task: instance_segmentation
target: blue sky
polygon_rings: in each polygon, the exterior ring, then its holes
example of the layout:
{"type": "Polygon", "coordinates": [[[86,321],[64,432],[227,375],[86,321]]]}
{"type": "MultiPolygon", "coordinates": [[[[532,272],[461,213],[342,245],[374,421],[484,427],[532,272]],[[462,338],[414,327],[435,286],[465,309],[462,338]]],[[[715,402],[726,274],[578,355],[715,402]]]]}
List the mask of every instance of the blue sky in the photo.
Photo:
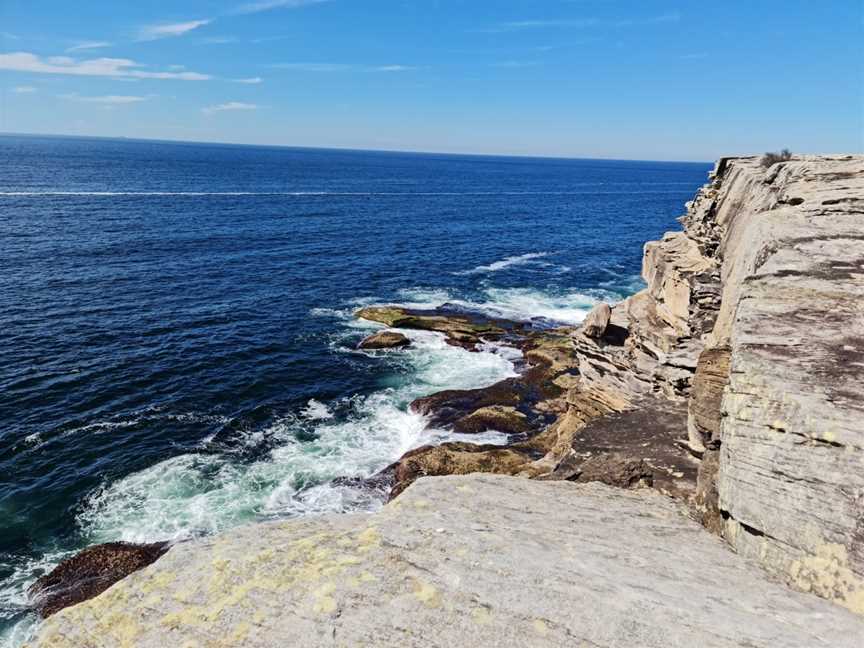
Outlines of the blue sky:
{"type": "Polygon", "coordinates": [[[243,0],[155,2],[1,0],[0,5],[0,132],[74,134],[286,145],[644,159],[709,160],[723,154],[744,154],[785,147],[801,152],[864,151],[864,5],[861,0],[748,0],[659,2],[616,0],[243,0]]]}

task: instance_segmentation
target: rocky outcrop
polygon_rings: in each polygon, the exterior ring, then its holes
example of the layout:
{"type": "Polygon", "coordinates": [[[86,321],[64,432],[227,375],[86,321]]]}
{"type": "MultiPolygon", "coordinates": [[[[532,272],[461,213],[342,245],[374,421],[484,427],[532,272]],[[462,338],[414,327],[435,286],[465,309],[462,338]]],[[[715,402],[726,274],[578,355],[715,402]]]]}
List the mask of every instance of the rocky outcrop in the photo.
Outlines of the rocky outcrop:
{"type": "Polygon", "coordinates": [[[34,608],[44,619],[67,607],[77,604],[95,597],[126,576],[153,563],[169,549],[168,543],[135,544],[120,542],[115,542],[92,546],[65,560],[50,572],[36,581],[29,589],[34,608]]]}
{"type": "Polygon", "coordinates": [[[611,317],[611,308],[606,302],[601,302],[592,308],[582,323],[581,332],[585,335],[592,338],[602,338],[606,331],[611,317]]]}
{"type": "Polygon", "coordinates": [[[495,474],[515,475],[528,469],[529,457],[515,450],[498,446],[455,442],[451,442],[435,446],[425,446],[409,451],[387,471],[392,470],[393,486],[390,492],[390,499],[395,498],[420,477],[429,476],[461,475],[481,472],[495,474]]]}
{"type": "Polygon", "coordinates": [[[392,331],[381,331],[365,337],[359,344],[357,348],[371,350],[399,348],[410,346],[411,342],[406,336],[398,332],[392,331]]]}
{"type": "Polygon", "coordinates": [[[608,465],[611,474],[623,467],[648,466],[652,478],[635,480],[690,503],[701,522],[790,584],[864,613],[864,325],[864,238],[864,157],[799,157],[764,168],[755,157],[722,159],[681,220],[685,229],[645,245],[643,268],[646,289],[606,311],[602,304],[590,314],[582,328],[543,333],[522,330],[527,372],[487,390],[432,396],[415,405],[440,425],[467,430],[496,429],[493,412],[501,418],[503,431],[518,432],[510,449],[539,456],[523,474],[550,479],[572,479],[594,465],[608,465]],[[504,426],[504,412],[518,413],[519,426],[504,426]]]}
{"type": "Polygon", "coordinates": [[[357,311],[356,317],[380,323],[393,328],[413,329],[439,332],[445,335],[449,343],[473,350],[476,345],[484,340],[497,340],[509,333],[518,333],[523,328],[523,324],[501,319],[494,319],[478,314],[459,312],[444,306],[440,309],[429,311],[402,308],[398,306],[373,306],[365,307],[357,311]]]}
{"type": "Polygon", "coordinates": [[[378,513],[319,517],[253,525],[175,546],[159,562],[128,577],[97,598],[54,615],[42,627],[33,648],[163,648],[167,646],[254,647],[291,646],[568,646],[713,647],[858,648],[864,621],[846,610],[773,582],[689,518],[674,501],[650,491],[628,491],[597,484],[534,481],[491,475],[421,479],[378,513]]]}
{"type": "MultiPolygon", "coordinates": [[[[864,615],[864,350],[864,158],[847,156],[794,159],[763,170],[753,159],[729,160],[719,167],[712,186],[701,193],[686,222],[688,231],[701,231],[707,247],[721,261],[722,299],[715,326],[705,341],[710,349],[728,348],[730,361],[718,417],[710,426],[712,443],[720,442],[714,484],[725,537],[742,554],[750,556],[797,588],[823,596],[864,615]]],[[[706,430],[704,411],[715,409],[712,390],[694,407],[692,429],[706,430]]]]}

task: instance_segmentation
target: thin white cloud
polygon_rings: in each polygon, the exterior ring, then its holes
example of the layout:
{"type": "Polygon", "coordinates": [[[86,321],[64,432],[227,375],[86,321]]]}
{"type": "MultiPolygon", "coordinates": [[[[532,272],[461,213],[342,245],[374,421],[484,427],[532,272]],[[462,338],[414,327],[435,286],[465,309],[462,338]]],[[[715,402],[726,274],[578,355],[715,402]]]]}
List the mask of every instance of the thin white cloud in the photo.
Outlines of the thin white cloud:
{"type": "Polygon", "coordinates": [[[489,64],[491,67],[504,68],[520,68],[533,67],[539,65],[539,62],[535,61],[528,61],[509,60],[489,64]]]}
{"type": "Polygon", "coordinates": [[[151,96],[108,95],[104,96],[83,96],[76,94],[67,94],[59,96],[63,99],[85,103],[92,103],[106,105],[124,105],[133,104],[145,101],[151,98],[151,96]]]}
{"type": "Polygon", "coordinates": [[[97,49],[111,47],[112,43],[105,41],[82,41],[65,50],[68,53],[79,51],[97,49]]]}
{"type": "Polygon", "coordinates": [[[238,42],[239,39],[233,36],[215,36],[211,37],[203,38],[199,41],[203,44],[219,45],[220,44],[229,44],[238,42]]]}
{"type": "Polygon", "coordinates": [[[263,79],[260,77],[253,77],[249,78],[234,79],[235,83],[250,84],[259,84],[263,82],[263,79]]]}
{"type": "Polygon", "coordinates": [[[678,12],[668,12],[663,14],[641,18],[626,19],[617,21],[613,24],[617,27],[624,27],[648,25],[654,25],[676,23],[680,21],[682,15],[678,12]]]}
{"type": "Polygon", "coordinates": [[[19,94],[29,94],[37,92],[37,88],[33,86],[17,86],[12,89],[12,93],[19,94]]]}
{"type": "Polygon", "coordinates": [[[274,68],[310,72],[337,72],[351,69],[355,66],[349,64],[329,63],[279,63],[269,66],[274,68]]]}
{"type": "Polygon", "coordinates": [[[681,20],[681,14],[677,12],[668,12],[660,15],[611,21],[602,20],[595,18],[573,19],[530,19],[526,20],[502,22],[480,31],[492,33],[499,33],[532,29],[551,28],[581,28],[606,26],[621,27],[668,24],[677,23],[681,20]]]}
{"type": "Polygon", "coordinates": [[[139,40],[144,41],[150,41],[164,38],[181,36],[194,30],[211,23],[213,19],[202,19],[200,20],[194,20],[178,23],[163,24],[147,26],[142,28],[139,33],[139,40]]]}
{"type": "Polygon", "coordinates": [[[515,21],[511,21],[499,23],[491,27],[480,31],[496,33],[544,28],[569,27],[578,28],[594,26],[600,24],[600,20],[593,18],[586,18],[584,19],[538,19],[515,21]]]}
{"type": "Polygon", "coordinates": [[[373,67],[374,71],[385,72],[400,72],[409,71],[415,69],[413,66],[399,65],[383,65],[381,66],[373,67]]]}
{"type": "Polygon", "coordinates": [[[202,111],[206,116],[220,112],[231,111],[252,111],[258,109],[258,105],[254,104],[233,101],[203,108],[202,111]]]}
{"type": "Polygon", "coordinates": [[[296,63],[279,63],[270,65],[271,68],[282,69],[305,72],[326,73],[353,71],[378,72],[404,72],[418,69],[413,66],[393,64],[383,65],[364,65],[341,63],[324,63],[298,62],[296,63]]]}
{"type": "Polygon", "coordinates": [[[16,52],[7,54],[0,54],[0,69],[36,73],[84,76],[95,76],[134,79],[168,79],[190,81],[200,81],[212,79],[210,75],[186,71],[153,71],[142,69],[144,66],[132,60],[115,58],[103,58],[79,60],[64,56],[43,58],[29,52],[16,52]]]}
{"type": "Polygon", "coordinates": [[[330,0],[260,0],[262,1],[250,2],[240,5],[234,9],[234,13],[241,14],[248,14],[283,8],[290,9],[316,4],[320,4],[330,0]]]}

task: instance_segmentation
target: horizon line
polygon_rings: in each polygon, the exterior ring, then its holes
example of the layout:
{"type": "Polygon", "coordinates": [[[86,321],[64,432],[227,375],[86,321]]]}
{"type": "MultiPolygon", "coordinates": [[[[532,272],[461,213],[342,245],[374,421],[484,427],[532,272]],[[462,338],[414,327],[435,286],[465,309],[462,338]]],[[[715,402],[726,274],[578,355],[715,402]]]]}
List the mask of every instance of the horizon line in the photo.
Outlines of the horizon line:
{"type": "Polygon", "coordinates": [[[343,146],[319,146],[276,144],[258,144],[224,141],[188,140],[182,139],[70,134],[53,133],[12,132],[0,131],[0,137],[32,137],[105,140],[223,146],[331,151],[429,155],[443,155],[465,157],[488,157],[559,160],[597,160],[615,162],[647,162],[676,164],[711,164],[722,158],[747,157],[755,157],[759,155],[723,155],[711,160],[661,160],[645,158],[631,158],[586,156],[552,155],[517,153],[470,153],[439,150],[398,149],[384,148],[362,148],[343,146]]]}

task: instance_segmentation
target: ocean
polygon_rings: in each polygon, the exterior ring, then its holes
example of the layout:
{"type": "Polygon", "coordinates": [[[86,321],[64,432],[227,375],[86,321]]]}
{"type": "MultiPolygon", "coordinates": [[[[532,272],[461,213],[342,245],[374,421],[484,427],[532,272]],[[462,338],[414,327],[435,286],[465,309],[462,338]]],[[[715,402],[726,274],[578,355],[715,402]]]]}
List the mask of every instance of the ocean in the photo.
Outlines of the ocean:
{"type": "Polygon", "coordinates": [[[519,351],[490,344],[476,354],[447,344],[436,334],[414,330],[410,350],[361,353],[355,345],[377,325],[356,320],[353,311],[371,303],[453,307],[543,323],[578,323],[597,300],[618,300],[638,290],[643,243],[679,226],[675,219],[709,172],[710,164],[444,155],[74,138],[0,136],[0,646],[20,646],[37,622],[27,609],[26,588],[41,574],[86,545],[113,540],[146,541],[187,538],[262,519],[375,509],[383,503],[370,493],[331,483],[337,477],[370,476],[416,445],[453,439],[503,443],[506,437],[493,431],[467,437],[431,428],[407,407],[412,399],[444,389],[484,387],[519,371],[519,351]]]}

